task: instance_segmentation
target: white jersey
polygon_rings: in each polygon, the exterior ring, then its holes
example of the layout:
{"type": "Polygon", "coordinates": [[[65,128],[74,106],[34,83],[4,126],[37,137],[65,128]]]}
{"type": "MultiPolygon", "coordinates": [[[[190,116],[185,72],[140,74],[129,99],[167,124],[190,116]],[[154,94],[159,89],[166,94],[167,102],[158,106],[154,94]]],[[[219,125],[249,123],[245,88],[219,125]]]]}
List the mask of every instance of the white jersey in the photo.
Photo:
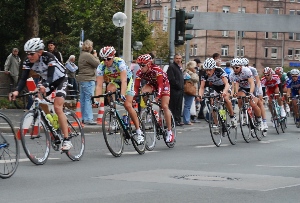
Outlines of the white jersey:
{"type": "Polygon", "coordinates": [[[231,81],[239,83],[239,87],[244,88],[250,88],[250,83],[249,85],[248,79],[252,77],[253,79],[253,75],[250,69],[246,67],[242,67],[242,69],[240,73],[236,75],[235,73],[231,73],[230,75],[230,79],[231,81]]]}

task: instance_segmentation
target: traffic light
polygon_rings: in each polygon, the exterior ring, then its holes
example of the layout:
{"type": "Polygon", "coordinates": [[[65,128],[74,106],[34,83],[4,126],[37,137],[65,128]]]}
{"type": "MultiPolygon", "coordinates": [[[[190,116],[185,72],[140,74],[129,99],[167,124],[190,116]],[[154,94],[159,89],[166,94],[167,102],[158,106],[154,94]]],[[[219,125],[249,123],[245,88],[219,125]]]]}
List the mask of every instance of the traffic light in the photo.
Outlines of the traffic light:
{"type": "Polygon", "coordinates": [[[175,33],[175,45],[183,45],[185,41],[190,40],[193,38],[193,35],[189,34],[185,34],[186,30],[192,30],[194,25],[189,23],[186,23],[186,20],[191,19],[194,17],[194,14],[190,13],[186,13],[185,10],[181,9],[177,10],[176,9],[176,14],[175,33]]]}

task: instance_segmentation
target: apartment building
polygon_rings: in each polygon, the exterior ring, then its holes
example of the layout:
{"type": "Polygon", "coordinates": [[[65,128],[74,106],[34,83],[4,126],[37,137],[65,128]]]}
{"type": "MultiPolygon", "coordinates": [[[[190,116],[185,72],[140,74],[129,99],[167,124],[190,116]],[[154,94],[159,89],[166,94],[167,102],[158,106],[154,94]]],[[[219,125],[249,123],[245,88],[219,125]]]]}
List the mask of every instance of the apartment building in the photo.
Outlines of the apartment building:
{"type": "MultiPolygon", "coordinates": [[[[220,53],[223,62],[228,61],[237,56],[249,58],[251,65],[255,64],[260,73],[264,67],[268,66],[273,68],[279,66],[292,67],[300,67],[300,33],[255,32],[231,31],[194,30],[190,32],[195,36],[190,42],[190,59],[200,58],[202,62],[205,58],[212,56],[213,53],[220,53]]],[[[294,15],[300,15],[300,0],[176,0],[176,9],[184,9],[188,12],[196,11],[197,12],[213,12],[236,13],[240,12],[245,13],[261,14],[294,15]]],[[[170,0],[136,0],[136,8],[146,12],[150,22],[154,22],[158,23],[163,31],[168,31],[170,0]]]]}

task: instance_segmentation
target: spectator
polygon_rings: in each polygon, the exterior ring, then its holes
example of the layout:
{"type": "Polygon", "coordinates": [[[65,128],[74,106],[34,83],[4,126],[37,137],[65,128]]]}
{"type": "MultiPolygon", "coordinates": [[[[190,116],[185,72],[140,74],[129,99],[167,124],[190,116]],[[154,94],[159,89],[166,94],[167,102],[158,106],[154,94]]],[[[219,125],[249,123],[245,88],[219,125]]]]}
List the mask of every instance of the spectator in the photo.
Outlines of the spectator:
{"type": "Polygon", "coordinates": [[[167,71],[168,78],[170,83],[170,100],[169,107],[172,113],[175,120],[176,125],[179,126],[184,125],[181,121],[182,104],[183,100],[184,80],[182,72],[182,56],[179,54],[175,54],[174,58],[174,62],[170,65],[167,71]]]}
{"type": "Polygon", "coordinates": [[[17,84],[19,75],[19,69],[21,61],[20,57],[18,56],[18,52],[19,52],[18,48],[13,48],[12,52],[7,58],[4,67],[5,73],[11,77],[14,88],[17,84]]]}
{"type": "MultiPolygon", "coordinates": [[[[200,103],[201,107],[200,105],[200,109],[197,117],[199,118],[197,119],[202,119],[206,118],[204,116],[204,112],[203,112],[206,105],[205,104],[205,100],[202,100],[200,103]]],[[[201,82],[202,75],[203,77],[206,73],[202,66],[200,66],[199,75],[199,79],[201,82]]],[[[209,87],[209,83],[207,80],[205,83],[205,88],[209,87]]],[[[199,86],[200,88],[200,85],[199,86]]]]}
{"type": "Polygon", "coordinates": [[[226,68],[225,66],[224,70],[227,74],[229,76],[233,71],[233,70],[230,66],[230,62],[226,62],[226,68]]]}
{"type": "MultiPolygon", "coordinates": [[[[196,62],[196,66],[195,69],[198,76],[199,76],[199,73],[201,69],[201,63],[200,59],[197,59],[197,58],[193,60],[196,62]]],[[[204,101],[200,102],[199,98],[196,98],[196,102],[194,103],[196,103],[195,108],[196,108],[196,112],[200,109],[200,105],[203,105],[201,104],[202,102],[204,106],[205,104],[205,102],[204,101]]],[[[197,121],[197,117],[196,115],[192,115],[191,118],[193,123],[197,122],[201,122],[199,121],[197,121]]],[[[199,82],[197,84],[197,92],[199,91],[200,83],[200,76],[199,78],[199,82]]]]}
{"type": "Polygon", "coordinates": [[[216,62],[218,67],[221,67],[221,58],[219,57],[221,57],[219,53],[214,53],[212,56],[212,57],[216,62]]]}
{"type": "MultiPolygon", "coordinates": [[[[195,61],[191,61],[186,64],[186,68],[183,72],[184,77],[184,81],[190,80],[196,86],[199,81],[199,77],[196,72],[195,68],[197,64],[196,63],[195,61]]],[[[191,114],[190,113],[191,107],[195,98],[195,96],[186,94],[184,94],[184,102],[183,117],[183,121],[185,125],[192,125],[192,123],[190,121],[191,114]]],[[[196,89],[197,91],[197,86],[196,89]]]]}
{"type": "Polygon", "coordinates": [[[95,125],[98,124],[94,121],[92,107],[91,98],[94,94],[95,89],[96,71],[97,68],[100,63],[99,59],[97,58],[97,54],[95,51],[92,55],[91,52],[93,49],[93,42],[89,40],[85,40],[82,45],[82,51],[80,54],[78,62],[79,72],[77,79],[79,83],[80,89],[80,99],[81,105],[82,119],[85,124],[91,125],[95,125]]]}
{"type": "Polygon", "coordinates": [[[78,69],[78,68],[75,64],[75,56],[73,55],[71,55],[67,61],[65,65],[66,69],[67,68],[68,82],[68,83],[73,86],[68,89],[70,89],[73,91],[69,91],[70,95],[71,95],[71,99],[75,99],[76,98],[75,95],[77,95],[78,91],[78,88],[76,78],[76,72],[78,69]]]}
{"type": "Polygon", "coordinates": [[[52,40],[49,40],[47,43],[48,51],[54,55],[58,60],[59,62],[63,64],[63,60],[62,55],[57,49],[56,47],[56,43],[52,40]]]}

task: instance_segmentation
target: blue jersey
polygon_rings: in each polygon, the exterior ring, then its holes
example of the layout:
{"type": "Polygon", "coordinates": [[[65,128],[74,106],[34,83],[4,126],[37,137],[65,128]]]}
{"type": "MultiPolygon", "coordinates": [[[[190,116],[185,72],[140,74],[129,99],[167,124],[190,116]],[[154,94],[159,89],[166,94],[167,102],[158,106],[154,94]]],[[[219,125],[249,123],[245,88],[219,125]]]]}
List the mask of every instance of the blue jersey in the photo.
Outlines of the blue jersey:
{"type": "Polygon", "coordinates": [[[292,96],[295,96],[299,94],[300,86],[300,76],[297,77],[299,78],[295,81],[291,80],[293,79],[288,80],[287,84],[287,88],[290,88],[291,90],[292,96]]]}

